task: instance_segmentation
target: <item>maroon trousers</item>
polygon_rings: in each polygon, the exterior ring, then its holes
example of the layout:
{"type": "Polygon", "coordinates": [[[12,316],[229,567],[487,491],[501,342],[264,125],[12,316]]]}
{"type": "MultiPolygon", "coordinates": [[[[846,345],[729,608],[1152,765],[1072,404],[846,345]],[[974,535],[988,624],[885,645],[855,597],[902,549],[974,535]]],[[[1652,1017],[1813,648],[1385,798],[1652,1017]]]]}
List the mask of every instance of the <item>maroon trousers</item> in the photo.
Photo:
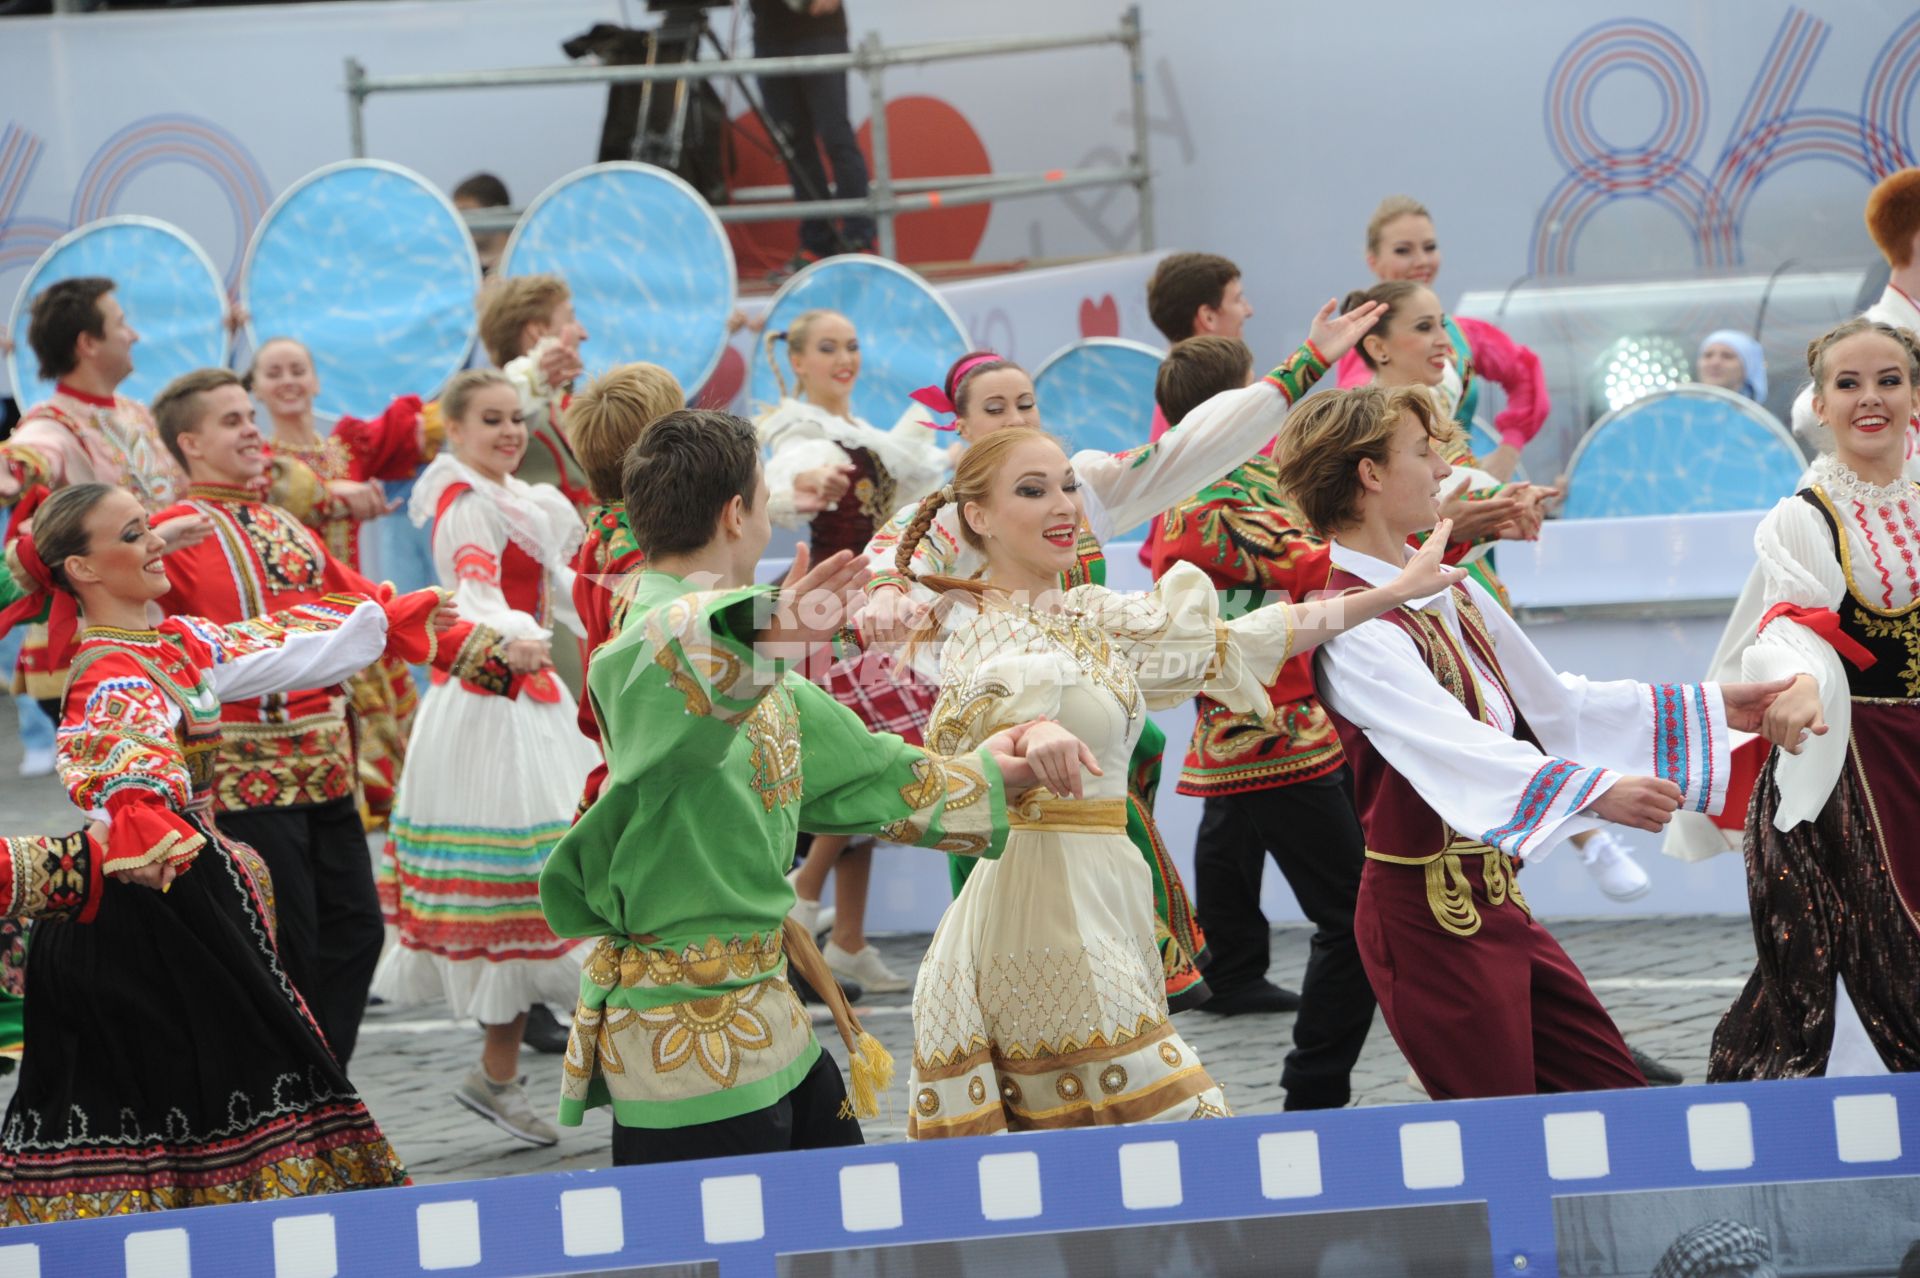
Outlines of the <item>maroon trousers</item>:
{"type": "Polygon", "coordinates": [[[1646,1085],[1620,1034],[1579,971],[1548,931],[1503,890],[1501,904],[1491,904],[1481,855],[1461,856],[1459,878],[1444,877],[1437,890],[1450,921],[1459,929],[1479,925],[1467,936],[1442,925],[1428,887],[1429,867],[1368,860],[1360,881],[1354,931],[1365,969],[1393,1037],[1431,1097],[1438,1100],[1635,1087],[1646,1085]]]}

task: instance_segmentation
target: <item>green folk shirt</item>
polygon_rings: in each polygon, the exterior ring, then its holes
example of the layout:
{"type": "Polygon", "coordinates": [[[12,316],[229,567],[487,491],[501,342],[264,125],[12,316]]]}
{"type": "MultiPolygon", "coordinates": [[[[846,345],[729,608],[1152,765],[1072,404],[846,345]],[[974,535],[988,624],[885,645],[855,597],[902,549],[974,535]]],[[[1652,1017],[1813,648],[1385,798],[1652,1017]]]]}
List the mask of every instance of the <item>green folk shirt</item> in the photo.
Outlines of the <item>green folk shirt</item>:
{"type": "Polygon", "coordinates": [[[877,830],[888,840],[964,855],[998,857],[1007,829],[1002,777],[986,752],[947,758],[868,729],[850,709],[749,646],[774,592],[768,586],[701,592],[672,575],[650,571],[638,575],[623,631],[596,652],[587,680],[610,771],[603,793],[552,851],[540,880],[547,922],[561,936],[600,938],[582,973],[580,1002],[565,1063],[560,1119],[577,1126],[588,1107],[611,1104],[617,1122],[632,1127],[671,1128],[726,1119],[768,1107],[797,1086],[821,1052],[809,1020],[787,982],[780,927],[795,898],[785,877],[799,829],[835,835],[877,830]]]}

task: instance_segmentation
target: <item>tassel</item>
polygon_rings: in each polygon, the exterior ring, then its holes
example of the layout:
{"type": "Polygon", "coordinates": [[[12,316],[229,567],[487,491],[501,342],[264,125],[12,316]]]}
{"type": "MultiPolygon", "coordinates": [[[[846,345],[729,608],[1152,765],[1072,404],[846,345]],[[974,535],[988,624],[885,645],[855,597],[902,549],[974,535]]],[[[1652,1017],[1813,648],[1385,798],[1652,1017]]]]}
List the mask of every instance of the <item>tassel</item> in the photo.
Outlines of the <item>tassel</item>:
{"type": "Polygon", "coordinates": [[[850,1098],[853,1115],[867,1119],[880,1115],[879,1096],[891,1086],[896,1072],[894,1059],[877,1038],[865,1031],[854,1017],[844,993],[809,933],[790,917],[783,922],[784,945],[788,959],[825,1002],[847,1049],[850,1065],[850,1098]]]}
{"type": "Polygon", "coordinates": [[[850,1085],[854,1111],[857,1116],[871,1118],[879,1114],[879,1096],[889,1089],[895,1076],[895,1060],[877,1038],[862,1028],[851,1050],[850,1085]]]}

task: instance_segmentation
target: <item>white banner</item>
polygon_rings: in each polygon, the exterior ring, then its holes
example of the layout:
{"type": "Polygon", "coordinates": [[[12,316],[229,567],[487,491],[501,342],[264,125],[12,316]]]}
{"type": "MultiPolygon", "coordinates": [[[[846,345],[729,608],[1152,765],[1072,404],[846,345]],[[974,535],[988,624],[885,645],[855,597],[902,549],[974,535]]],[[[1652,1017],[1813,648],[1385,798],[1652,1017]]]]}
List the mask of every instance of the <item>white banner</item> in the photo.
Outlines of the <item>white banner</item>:
{"type": "MultiPolygon", "coordinates": [[[[1446,254],[1446,297],[1544,272],[1608,276],[1767,268],[1789,259],[1861,262],[1872,256],[1859,208],[1874,175],[1915,161],[1915,73],[1920,70],[1920,14],[1899,0],[1822,0],[1804,5],[1707,0],[1638,7],[1581,0],[1465,0],[1439,7],[1400,0],[1305,9],[1246,0],[1151,0],[1145,5],[1149,129],[1161,247],[1213,249],[1238,260],[1258,311],[1249,334],[1263,357],[1290,350],[1319,302],[1365,283],[1363,223],[1381,195],[1404,190],[1434,209],[1446,254]]],[[[109,212],[149,213],[184,227],[231,277],[253,224],[279,189],[349,151],[343,61],[357,56],[373,74],[563,64],[559,43],[598,22],[649,22],[638,0],[466,0],[459,4],[414,1],[90,14],[0,21],[0,299],[10,299],[27,264],[61,231],[109,212]]],[[[934,174],[974,161],[1001,173],[1116,163],[1132,150],[1125,57],[1114,46],[889,69],[897,171],[934,174]]],[[[447,187],[480,168],[500,173],[520,200],[595,158],[606,90],[590,86],[379,95],[367,107],[368,148],[447,187]]],[[[938,236],[902,233],[952,257],[997,262],[1132,250],[1138,244],[1133,193],[1095,190],[1000,204],[981,220],[949,219],[938,236]]],[[[896,42],[1117,28],[1115,0],[977,0],[962,8],[903,0],[848,0],[852,30],[896,42]]],[[[721,37],[749,46],[747,19],[718,10],[721,37]]],[[[849,81],[855,123],[868,114],[864,81],[849,81]]],[[[1139,298],[1115,298],[1122,316],[1137,321],[1139,298]]],[[[1121,336],[1155,338],[1124,323],[1121,336]]]]}

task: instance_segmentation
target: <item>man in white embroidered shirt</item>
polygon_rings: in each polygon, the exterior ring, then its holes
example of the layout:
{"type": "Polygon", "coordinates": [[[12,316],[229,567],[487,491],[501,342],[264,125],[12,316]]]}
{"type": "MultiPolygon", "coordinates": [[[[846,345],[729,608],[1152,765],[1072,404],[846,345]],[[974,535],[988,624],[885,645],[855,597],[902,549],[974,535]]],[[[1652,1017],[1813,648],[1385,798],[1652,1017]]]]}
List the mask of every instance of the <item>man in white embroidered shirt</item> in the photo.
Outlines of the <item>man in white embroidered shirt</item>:
{"type": "MultiPolygon", "coordinates": [[[[1356,627],[1322,646],[1318,683],[1352,763],[1368,850],[1354,922],[1362,958],[1390,1029],[1427,1091],[1438,1099],[1639,1086],[1645,1081],[1610,1018],[1558,943],[1532,919],[1514,876],[1521,862],[1602,821],[1658,831],[1677,809],[1713,812],[1726,797],[1729,727],[1752,730],[1785,683],[1650,685],[1629,681],[1600,683],[1554,672],[1508,615],[1470,581],[1356,627]]],[[[1281,484],[1332,543],[1329,590],[1366,586],[1400,573],[1411,537],[1435,523],[1435,494],[1450,468],[1430,443],[1451,428],[1424,391],[1366,389],[1324,393],[1305,402],[1282,436],[1281,484]]]]}

